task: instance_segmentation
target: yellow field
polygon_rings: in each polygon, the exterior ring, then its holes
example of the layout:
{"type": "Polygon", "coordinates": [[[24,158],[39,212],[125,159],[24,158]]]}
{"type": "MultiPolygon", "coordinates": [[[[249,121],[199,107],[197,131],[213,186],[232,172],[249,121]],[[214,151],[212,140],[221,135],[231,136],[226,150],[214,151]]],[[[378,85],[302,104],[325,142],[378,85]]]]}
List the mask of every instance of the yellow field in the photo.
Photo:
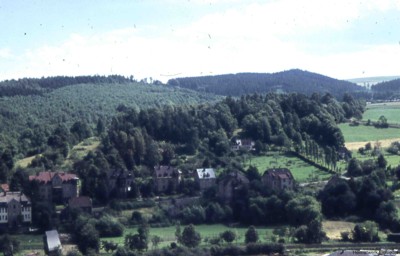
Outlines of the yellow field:
{"type": "Polygon", "coordinates": [[[323,229],[326,233],[329,239],[331,239],[336,240],[341,239],[341,232],[346,232],[344,231],[350,232],[354,229],[355,223],[343,221],[323,221],[322,226],[323,224],[323,229]]]}

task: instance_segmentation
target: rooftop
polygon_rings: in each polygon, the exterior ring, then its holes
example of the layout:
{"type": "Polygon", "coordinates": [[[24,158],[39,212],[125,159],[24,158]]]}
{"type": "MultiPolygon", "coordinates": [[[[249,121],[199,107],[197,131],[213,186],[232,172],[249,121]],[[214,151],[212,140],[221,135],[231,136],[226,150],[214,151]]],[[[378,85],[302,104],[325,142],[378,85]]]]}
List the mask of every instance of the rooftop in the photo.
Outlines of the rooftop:
{"type": "Polygon", "coordinates": [[[74,174],[62,172],[53,172],[47,171],[45,172],[40,172],[36,175],[33,175],[29,176],[29,181],[37,180],[37,181],[45,183],[45,184],[51,181],[55,176],[59,176],[61,178],[62,182],[66,182],[71,180],[75,180],[79,178],[74,174]]]}
{"type": "Polygon", "coordinates": [[[198,178],[203,179],[214,179],[216,178],[214,169],[212,168],[198,168],[200,169],[196,169],[196,171],[198,178]]]}

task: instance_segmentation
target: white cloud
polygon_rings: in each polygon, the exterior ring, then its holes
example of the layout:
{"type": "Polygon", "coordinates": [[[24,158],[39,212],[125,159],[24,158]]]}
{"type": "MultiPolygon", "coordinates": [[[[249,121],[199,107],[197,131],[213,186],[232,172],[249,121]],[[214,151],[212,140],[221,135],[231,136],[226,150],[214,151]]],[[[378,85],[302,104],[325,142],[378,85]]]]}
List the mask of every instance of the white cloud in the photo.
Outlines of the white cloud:
{"type": "Polygon", "coordinates": [[[0,49],[0,59],[8,59],[13,57],[13,56],[10,49],[8,48],[4,48],[0,49]]]}
{"type": "MultiPolygon", "coordinates": [[[[252,3],[240,9],[233,7],[224,11],[207,15],[191,24],[186,24],[171,31],[159,31],[158,27],[125,28],[94,35],[72,34],[62,45],[49,45],[29,50],[17,57],[24,69],[13,68],[2,79],[26,76],[34,77],[64,75],[112,74],[133,75],[137,78],[151,77],[165,81],[177,74],[185,76],[243,72],[274,72],[292,68],[300,68],[336,77],[345,78],[367,75],[397,74],[395,62],[400,58],[400,45],[365,46],[355,52],[315,55],[303,51],[300,45],[305,42],[298,42],[291,36],[299,34],[312,34],[328,30],[337,31],[346,28],[350,21],[357,19],[376,8],[383,11],[389,8],[400,8],[397,1],[369,1],[362,4],[356,1],[339,0],[334,1],[309,0],[305,1],[283,0],[264,3],[252,3]]],[[[7,49],[0,49],[0,58],[11,57],[11,51],[7,49]]]]}

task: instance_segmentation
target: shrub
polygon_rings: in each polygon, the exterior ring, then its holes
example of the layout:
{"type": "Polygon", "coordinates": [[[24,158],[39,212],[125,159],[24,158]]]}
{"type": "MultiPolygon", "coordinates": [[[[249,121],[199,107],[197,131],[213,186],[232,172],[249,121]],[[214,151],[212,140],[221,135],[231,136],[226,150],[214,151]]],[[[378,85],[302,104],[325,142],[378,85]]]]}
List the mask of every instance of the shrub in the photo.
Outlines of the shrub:
{"type": "Polygon", "coordinates": [[[267,255],[274,254],[278,253],[279,255],[283,255],[284,251],[284,246],[281,244],[259,244],[251,243],[247,245],[246,246],[246,251],[248,255],[267,255]]]}

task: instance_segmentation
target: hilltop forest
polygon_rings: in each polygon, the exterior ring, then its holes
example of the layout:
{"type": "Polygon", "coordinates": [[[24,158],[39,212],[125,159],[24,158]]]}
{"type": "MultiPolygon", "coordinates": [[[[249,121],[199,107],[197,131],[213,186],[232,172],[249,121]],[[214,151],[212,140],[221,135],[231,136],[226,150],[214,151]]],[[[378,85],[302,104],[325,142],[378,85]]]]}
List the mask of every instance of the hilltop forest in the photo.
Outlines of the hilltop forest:
{"type": "Polygon", "coordinates": [[[95,131],[98,125],[107,127],[113,117],[126,108],[144,109],[142,108],[182,105],[193,105],[216,101],[220,97],[208,94],[199,93],[185,89],[167,87],[156,83],[148,84],[143,81],[138,82],[118,76],[102,77],[96,76],[92,77],[57,77],[38,79],[23,79],[0,82],[0,151],[7,149],[17,158],[34,155],[43,152],[47,146],[48,139],[58,126],[69,130],[74,124],[78,126],[82,124],[91,131],[95,131]]]}
{"type": "Polygon", "coordinates": [[[340,99],[346,93],[366,93],[365,88],[349,82],[332,78],[311,72],[295,69],[276,73],[242,73],[211,76],[193,77],[172,79],[168,81],[168,85],[181,87],[203,92],[210,92],[218,95],[233,96],[238,96],[255,93],[264,93],[273,92],[284,93],[295,92],[310,95],[313,93],[319,93],[321,94],[328,93],[340,99]]]}

